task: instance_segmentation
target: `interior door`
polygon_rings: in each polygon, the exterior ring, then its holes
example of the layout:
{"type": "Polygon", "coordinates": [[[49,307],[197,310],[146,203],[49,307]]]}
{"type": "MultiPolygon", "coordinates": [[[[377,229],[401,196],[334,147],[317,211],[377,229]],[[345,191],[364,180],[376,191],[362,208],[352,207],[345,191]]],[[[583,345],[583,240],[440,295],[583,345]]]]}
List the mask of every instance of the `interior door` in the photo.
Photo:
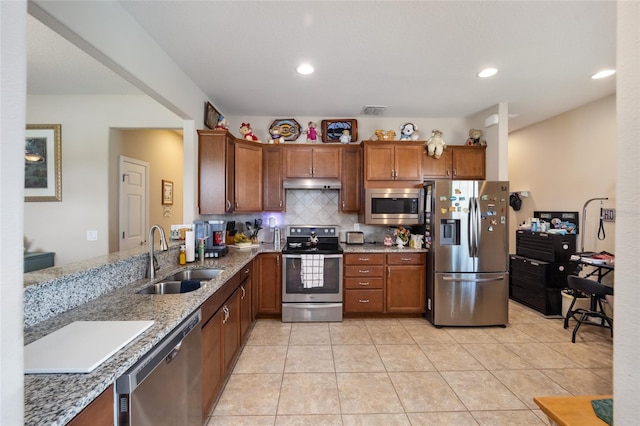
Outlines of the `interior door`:
{"type": "Polygon", "coordinates": [[[148,200],[147,185],[149,170],[149,163],[120,155],[119,162],[119,174],[120,178],[119,193],[119,250],[125,250],[140,246],[146,242],[146,231],[148,228],[148,217],[149,213],[148,200]]]}

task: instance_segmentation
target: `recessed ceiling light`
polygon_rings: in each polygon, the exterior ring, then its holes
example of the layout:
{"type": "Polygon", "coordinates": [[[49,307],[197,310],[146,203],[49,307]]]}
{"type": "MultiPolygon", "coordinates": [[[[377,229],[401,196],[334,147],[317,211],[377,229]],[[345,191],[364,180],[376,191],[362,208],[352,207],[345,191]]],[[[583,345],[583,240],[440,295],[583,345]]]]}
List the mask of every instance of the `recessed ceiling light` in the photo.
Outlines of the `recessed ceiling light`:
{"type": "Polygon", "coordinates": [[[611,69],[607,69],[609,70],[603,70],[596,73],[591,76],[591,79],[599,79],[608,77],[616,73],[616,71],[611,69]]]}
{"type": "Polygon", "coordinates": [[[477,76],[481,78],[487,78],[495,75],[498,71],[497,69],[493,68],[486,68],[478,73],[477,76]]]}
{"type": "Polygon", "coordinates": [[[310,74],[314,72],[314,68],[311,65],[307,64],[301,64],[296,69],[299,74],[306,75],[310,74]]]}

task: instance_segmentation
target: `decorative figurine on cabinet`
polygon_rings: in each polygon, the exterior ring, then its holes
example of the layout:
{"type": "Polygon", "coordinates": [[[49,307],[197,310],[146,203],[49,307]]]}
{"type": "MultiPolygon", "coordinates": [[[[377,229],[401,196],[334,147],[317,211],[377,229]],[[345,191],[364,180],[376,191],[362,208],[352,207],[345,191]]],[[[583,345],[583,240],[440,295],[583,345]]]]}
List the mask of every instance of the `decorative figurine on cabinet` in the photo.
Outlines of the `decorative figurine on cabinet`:
{"type": "Polygon", "coordinates": [[[400,126],[400,140],[408,140],[417,141],[419,137],[418,134],[418,126],[412,123],[405,123],[400,126]]]}
{"type": "Polygon", "coordinates": [[[342,134],[339,139],[341,143],[345,144],[349,144],[351,141],[351,137],[350,133],[348,129],[344,129],[342,132],[342,134]]]}
{"type": "Polygon", "coordinates": [[[427,154],[434,157],[436,159],[440,158],[446,145],[446,144],[443,138],[442,139],[443,133],[435,128],[432,132],[432,136],[427,140],[427,154]]]}
{"type": "Polygon", "coordinates": [[[384,246],[393,246],[394,244],[394,242],[391,236],[392,235],[387,234],[386,236],[385,234],[384,240],[383,242],[384,246]]]}
{"type": "Polygon", "coordinates": [[[220,115],[218,119],[217,125],[215,127],[216,130],[228,130],[228,122],[223,115],[220,115]]]}
{"type": "Polygon", "coordinates": [[[269,142],[270,144],[277,143],[275,144],[284,143],[285,140],[283,136],[282,136],[279,128],[272,128],[271,130],[270,128],[271,138],[269,142]]]}
{"type": "Polygon", "coordinates": [[[380,129],[375,131],[375,135],[378,141],[386,141],[395,140],[396,135],[395,131],[391,130],[385,131],[380,129]]]}
{"type": "Polygon", "coordinates": [[[251,141],[259,142],[260,143],[261,142],[257,136],[253,133],[250,123],[242,123],[241,127],[240,127],[239,131],[243,138],[243,139],[251,141]]]}
{"type": "Polygon", "coordinates": [[[485,146],[486,144],[486,140],[480,140],[484,133],[483,130],[479,129],[470,129],[469,133],[469,137],[466,142],[466,145],[471,146],[485,146]]]}
{"type": "Polygon", "coordinates": [[[318,138],[317,123],[311,121],[309,122],[308,123],[308,129],[304,132],[307,136],[307,142],[312,143],[316,143],[318,138]]]}

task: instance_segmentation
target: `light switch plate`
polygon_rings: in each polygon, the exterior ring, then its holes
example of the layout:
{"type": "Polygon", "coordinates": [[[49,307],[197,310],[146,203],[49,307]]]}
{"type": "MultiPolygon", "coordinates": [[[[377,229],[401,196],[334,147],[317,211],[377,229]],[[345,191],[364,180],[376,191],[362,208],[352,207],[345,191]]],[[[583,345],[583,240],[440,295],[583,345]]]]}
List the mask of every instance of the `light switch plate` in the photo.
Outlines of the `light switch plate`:
{"type": "Polygon", "coordinates": [[[98,231],[96,230],[88,230],[86,233],[87,242],[88,241],[97,241],[98,239],[98,231]]]}

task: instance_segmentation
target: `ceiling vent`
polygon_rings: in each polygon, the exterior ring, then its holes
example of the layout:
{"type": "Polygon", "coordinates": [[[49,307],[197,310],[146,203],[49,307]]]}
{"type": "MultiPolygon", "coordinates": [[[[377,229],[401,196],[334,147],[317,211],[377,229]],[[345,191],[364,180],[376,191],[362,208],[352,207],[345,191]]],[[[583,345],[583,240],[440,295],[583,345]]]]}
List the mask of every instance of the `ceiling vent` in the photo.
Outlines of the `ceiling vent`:
{"type": "Polygon", "coordinates": [[[365,105],[363,109],[363,114],[366,115],[382,115],[386,109],[387,107],[388,106],[374,105],[365,105]]]}

